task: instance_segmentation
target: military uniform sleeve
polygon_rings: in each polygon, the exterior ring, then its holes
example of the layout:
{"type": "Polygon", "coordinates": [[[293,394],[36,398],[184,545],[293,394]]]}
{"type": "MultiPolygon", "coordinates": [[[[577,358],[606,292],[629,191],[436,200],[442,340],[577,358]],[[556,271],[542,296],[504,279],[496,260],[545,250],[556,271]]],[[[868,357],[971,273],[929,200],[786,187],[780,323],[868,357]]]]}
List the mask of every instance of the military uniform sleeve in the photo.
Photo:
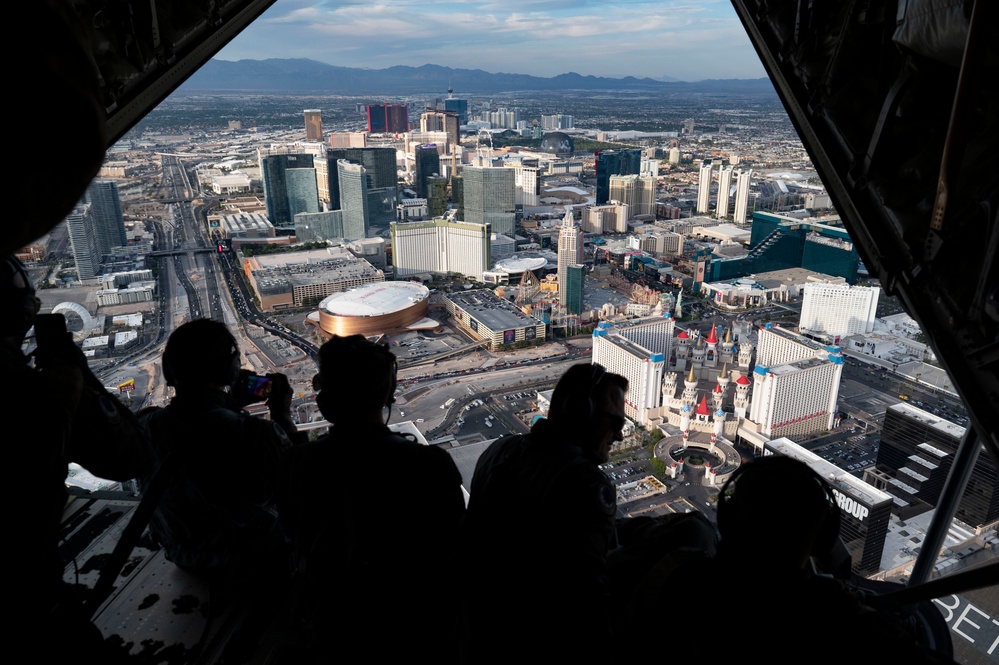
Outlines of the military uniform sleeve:
{"type": "Polygon", "coordinates": [[[118,400],[103,390],[98,390],[86,385],[80,390],[80,398],[73,417],[67,452],[68,460],[79,464],[98,477],[120,481],[132,479],[148,473],[153,465],[149,442],[144,429],[130,410],[118,400]]]}

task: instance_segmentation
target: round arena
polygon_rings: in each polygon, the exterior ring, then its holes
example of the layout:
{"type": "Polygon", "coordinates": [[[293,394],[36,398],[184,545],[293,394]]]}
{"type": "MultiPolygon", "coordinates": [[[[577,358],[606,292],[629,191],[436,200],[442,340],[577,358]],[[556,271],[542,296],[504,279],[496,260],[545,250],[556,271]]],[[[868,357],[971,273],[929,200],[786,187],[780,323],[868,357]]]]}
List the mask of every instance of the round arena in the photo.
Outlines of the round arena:
{"type": "Polygon", "coordinates": [[[343,336],[357,334],[369,336],[411,326],[426,317],[429,303],[429,289],[421,284],[409,282],[378,282],[368,284],[343,292],[332,294],[321,301],[316,312],[309,317],[325,338],[335,335],[343,336]]]}

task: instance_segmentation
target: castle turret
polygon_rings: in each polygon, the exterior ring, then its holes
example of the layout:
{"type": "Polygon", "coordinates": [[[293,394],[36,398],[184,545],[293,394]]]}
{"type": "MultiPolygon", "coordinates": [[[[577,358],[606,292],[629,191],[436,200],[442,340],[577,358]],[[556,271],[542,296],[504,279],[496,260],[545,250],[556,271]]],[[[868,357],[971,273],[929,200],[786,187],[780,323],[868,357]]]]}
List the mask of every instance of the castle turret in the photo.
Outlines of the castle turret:
{"type": "Polygon", "coordinates": [[[730,382],[730,377],[727,364],[725,364],[718,376],[717,380],[720,387],[723,399],[727,395],[730,382]]]}
{"type": "Polygon", "coordinates": [[[690,346],[691,342],[689,335],[686,330],[680,330],[676,338],[673,352],[675,357],[674,368],[678,371],[684,371],[688,366],[691,350],[690,346]]]}
{"type": "Polygon", "coordinates": [[[663,402],[664,406],[669,406],[671,401],[676,398],[677,384],[677,376],[676,372],[667,372],[664,377],[662,386],[663,402]]]}
{"type": "Polygon", "coordinates": [[[746,341],[739,344],[738,359],[738,364],[741,370],[747,371],[750,365],[753,347],[748,341],[746,341]]]}
{"type": "Polygon", "coordinates": [[[692,409],[696,401],[697,381],[694,365],[691,365],[688,375],[685,380],[684,384],[684,388],[682,396],[682,401],[692,409]]]}
{"type": "Polygon", "coordinates": [[[708,424],[710,412],[707,402],[707,396],[703,395],[695,411],[696,420],[700,424],[708,424]]]}
{"type": "Polygon", "coordinates": [[[706,350],[703,338],[699,333],[691,353],[692,357],[691,361],[692,365],[700,369],[704,366],[705,354],[706,350]]]}
{"type": "Polygon", "coordinates": [[[750,380],[744,374],[740,374],[736,381],[736,393],[734,401],[734,410],[738,418],[745,419],[749,402],[749,392],[751,384],[750,380]]]}
{"type": "Polygon", "coordinates": [[[731,328],[727,328],[724,339],[720,345],[719,354],[719,359],[722,363],[729,364],[734,363],[736,359],[736,346],[733,337],[731,328]]]}
{"type": "Polygon", "coordinates": [[[718,356],[718,338],[716,332],[716,328],[713,324],[709,332],[707,339],[705,340],[706,346],[704,361],[704,366],[712,368],[717,366],[718,356]]]}
{"type": "Polygon", "coordinates": [[[726,416],[725,412],[720,407],[714,412],[713,429],[711,439],[710,451],[714,452],[715,445],[718,439],[722,435],[726,416]]]}

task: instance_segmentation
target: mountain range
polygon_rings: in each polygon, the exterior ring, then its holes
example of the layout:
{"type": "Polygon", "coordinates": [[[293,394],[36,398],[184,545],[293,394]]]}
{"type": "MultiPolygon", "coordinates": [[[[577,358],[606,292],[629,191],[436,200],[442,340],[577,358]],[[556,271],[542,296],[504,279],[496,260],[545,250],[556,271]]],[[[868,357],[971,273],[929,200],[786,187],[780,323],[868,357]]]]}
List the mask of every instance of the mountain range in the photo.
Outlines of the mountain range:
{"type": "Polygon", "coordinates": [[[179,88],[181,92],[202,92],[207,91],[230,92],[318,93],[340,95],[377,95],[424,94],[438,91],[442,96],[450,86],[460,96],[467,93],[485,94],[518,91],[621,90],[654,92],[754,94],[775,94],[770,79],[737,79],[690,82],[635,77],[613,78],[586,76],[571,72],[548,78],[513,73],[492,73],[481,70],[457,69],[429,64],[418,67],[396,66],[384,69],[349,68],[330,65],[309,59],[278,59],[230,61],[211,59],[179,88]]]}

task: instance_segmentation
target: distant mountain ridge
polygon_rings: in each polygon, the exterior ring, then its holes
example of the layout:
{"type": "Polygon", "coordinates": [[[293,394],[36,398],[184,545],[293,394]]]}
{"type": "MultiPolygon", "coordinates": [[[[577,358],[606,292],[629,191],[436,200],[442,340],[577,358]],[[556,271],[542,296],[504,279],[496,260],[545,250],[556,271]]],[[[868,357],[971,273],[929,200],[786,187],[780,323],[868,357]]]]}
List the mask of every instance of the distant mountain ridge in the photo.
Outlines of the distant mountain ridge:
{"type": "Polygon", "coordinates": [[[339,94],[344,95],[383,95],[425,93],[439,90],[442,96],[450,85],[458,94],[485,94],[515,91],[607,90],[699,92],[708,93],[775,94],[770,79],[750,79],[712,80],[690,83],[681,81],[631,77],[617,78],[586,76],[571,72],[548,78],[519,74],[486,72],[482,70],[457,69],[428,64],[419,67],[397,66],[381,69],[367,69],[339,67],[308,59],[276,59],[228,61],[212,59],[181,86],[180,92],[235,91],[339,94]]]}

